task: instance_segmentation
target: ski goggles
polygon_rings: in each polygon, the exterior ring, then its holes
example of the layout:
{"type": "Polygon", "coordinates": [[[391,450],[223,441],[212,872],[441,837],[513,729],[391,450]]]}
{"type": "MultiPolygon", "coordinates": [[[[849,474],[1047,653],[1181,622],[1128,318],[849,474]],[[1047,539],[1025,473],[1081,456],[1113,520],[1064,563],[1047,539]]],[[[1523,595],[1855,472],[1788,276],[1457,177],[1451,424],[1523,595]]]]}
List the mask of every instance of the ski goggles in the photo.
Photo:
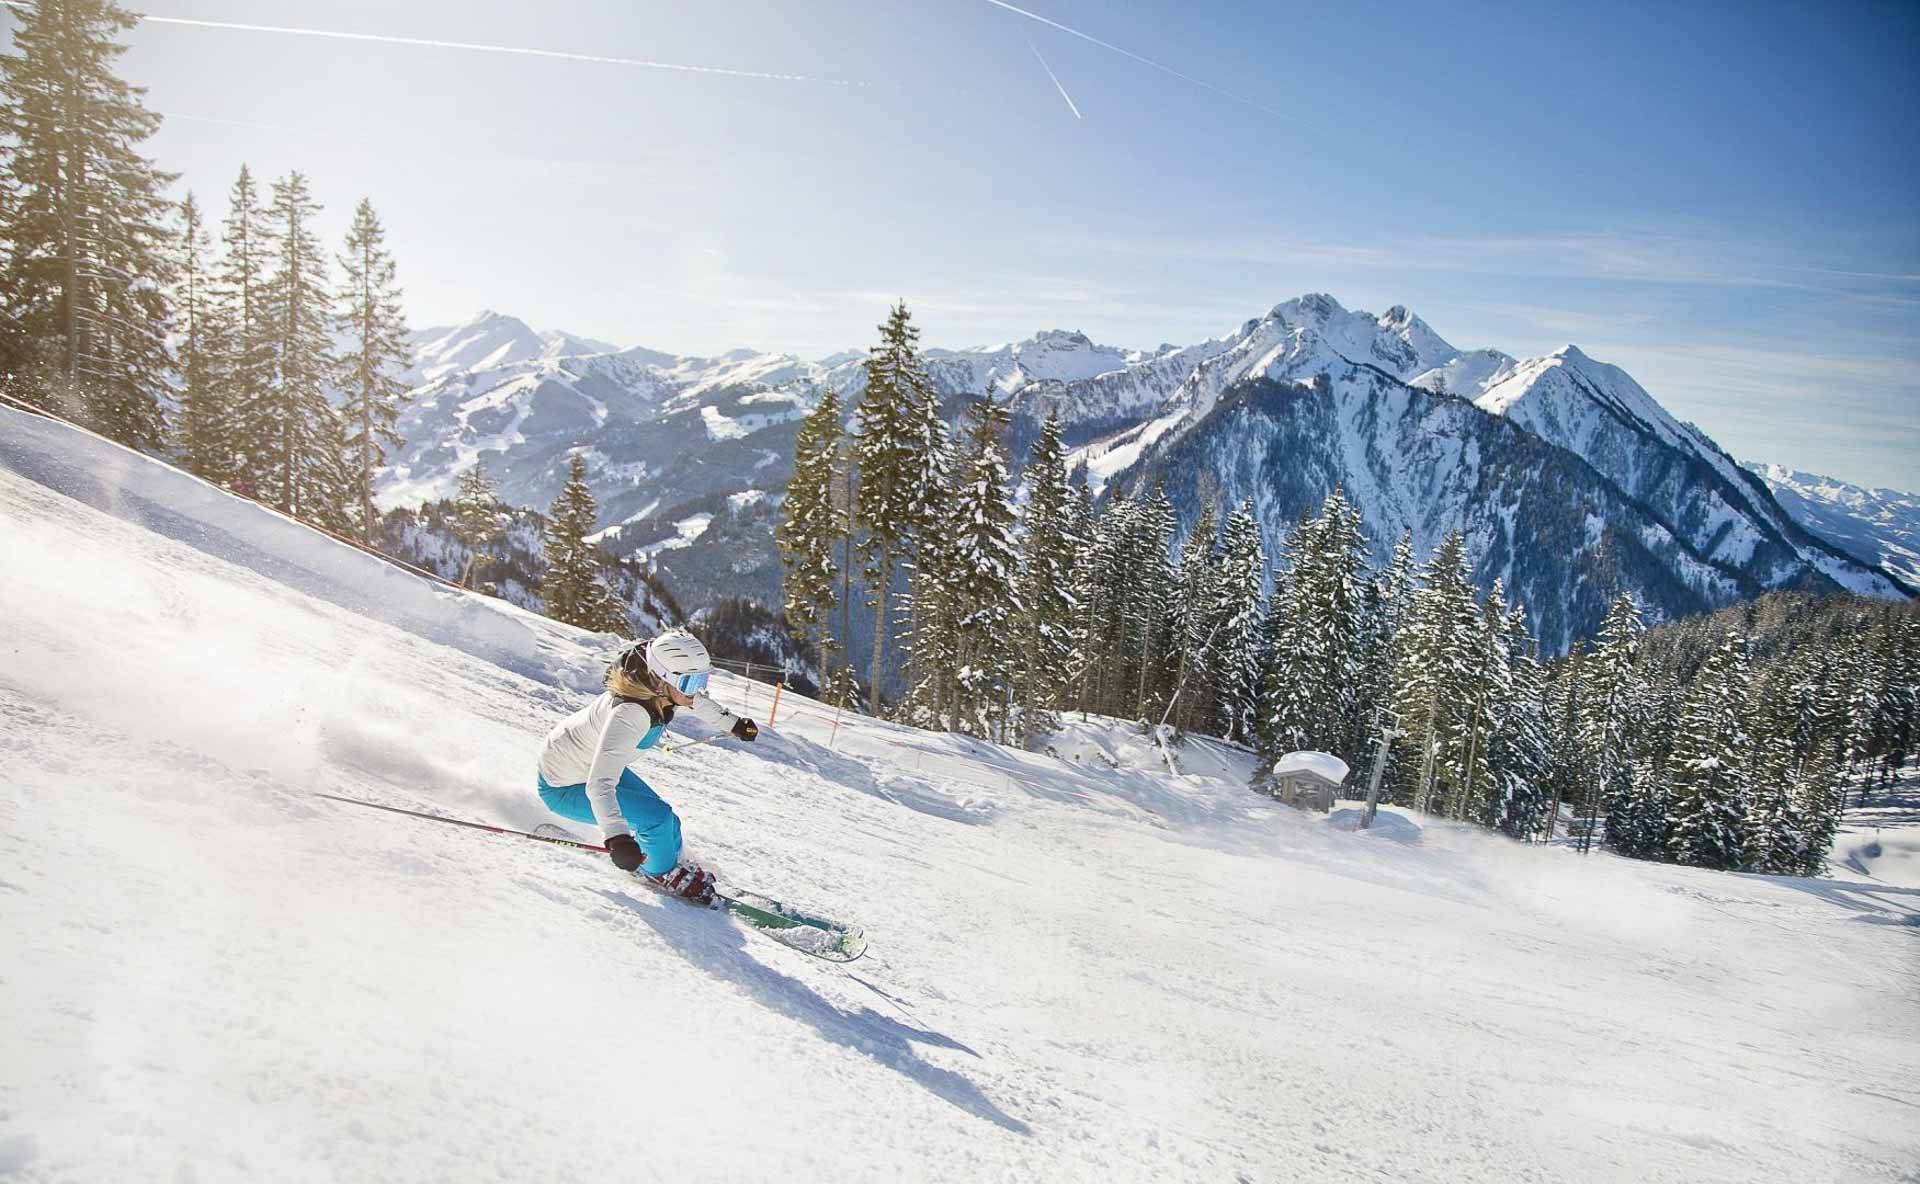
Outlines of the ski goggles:
{"type": "Polygon", "coordinates": [[[709,670],[696,673],[680,675],[667,681],[681,694],[689,697],[697,694],[706,689],[710,675],[709,670]]]}

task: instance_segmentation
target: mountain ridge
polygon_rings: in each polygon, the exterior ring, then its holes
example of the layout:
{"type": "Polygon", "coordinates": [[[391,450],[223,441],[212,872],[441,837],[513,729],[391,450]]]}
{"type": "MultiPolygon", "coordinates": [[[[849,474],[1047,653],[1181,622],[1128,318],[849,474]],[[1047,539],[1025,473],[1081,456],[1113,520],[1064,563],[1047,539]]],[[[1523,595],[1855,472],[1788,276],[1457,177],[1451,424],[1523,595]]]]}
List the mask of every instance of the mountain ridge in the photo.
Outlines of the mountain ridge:
{"type": "MultiPolygon", "coordinates": [[[[950,417],[986,393],[1010,409],[1007,447],[1017,471],[1042,419],[1058,413],[1074,464],[1097,492],[1141,480],[1243,384],[1273,383],[1342,398],[1405,391],[1462,405],[1579,460],[1578,467],[1544,460],[1572,503],[1609,506],[1617,547],[1629,536],[1654,618],[1711,607],[1767,587],[1832,586],[1892,598],[1912,594],[1896,575],[1839,545],[1781,505],[1766,482],[1743,468],[1700,429],[1677,419],[1624,371],[1568,345],[1540,358],[1518,360],[1494,348],[1457,349],[1403,304],[1379,314],[1347,308],[1327,293],[1305,293],[1204,342],[1144,351],[1099,344],[1079,330],[1052,329],[992,347],[923,350],[926,369],[950,417]]],[[[769,526],[791,468],[792,433],[823,387],[838,390],[851,408],[864,386],[864,351],[845,350],[819,358],[746,349],[702,358],[536,330],[490,311],[469,322],[415,333],[420,383],[400,425],[406,442],[382,491],[390,505],[446,496],[461,469],[485,460],[510,502],[538,506],[552,500],[573,455],[586,458],[610,549],[658,557],[660,539],[689,538],[662,561],[717,587],[734,571],[748,594],[774,602],[779,594],[769,526]],[[752,492],[760,501],[744,519],[731,512],[727,497],[752,492]],[[725,545],[742,553],[703,555],[725,545]]],[[[1417,516],[1403,506],[1368,524],[1382,548],[1417,516]]],[[[1483,533],[1482,543],[1520,552],[1533,545],[1523,527],[1483,533]]],[[[1389,434],[1371,447],[1435,457],[1411,436],[1389,434]]],[[[1485,447],[1512,448],[1520,437],[1475,426],[1469,433],[1485,447]]],[[[1285,514],[1262,513],[1270,550],[1287,527],[1285,514]]],[[[1434,518],[1486,525],[1470,507],[1452,506],[1434,518]]],[[[1582,610],[1558,633],[1561,641],[1583,634],[1590,623],[1582,610]]],[[[1382,470],[1362,454],[1347,467],[1377,482],[1382,470]]],[[[1449,412],[1446,431],[1474,421],[1449,412]]],[[[1465,485],[1442,483],[1452,497],[1468,497],[1465,485]]],[[[1590,556],[1587,539],[1566,554],[1590,556]]],[[[1183,530],[1197,509],[1182,505],[1183,530]]],[[[1516,477],[1505,492],[1531,488],[1516,477]]]]}

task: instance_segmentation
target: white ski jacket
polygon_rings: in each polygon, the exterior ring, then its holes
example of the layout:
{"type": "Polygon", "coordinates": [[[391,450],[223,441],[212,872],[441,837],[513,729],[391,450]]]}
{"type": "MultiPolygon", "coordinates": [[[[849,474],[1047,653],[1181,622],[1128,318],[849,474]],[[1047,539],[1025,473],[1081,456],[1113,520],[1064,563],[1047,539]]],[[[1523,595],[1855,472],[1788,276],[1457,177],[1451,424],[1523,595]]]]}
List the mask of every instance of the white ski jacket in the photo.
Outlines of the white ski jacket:
{"type": "MultiPolygon", "coordinates": [[[[617,804],[617,782],[637,751],[653,747],[676,711],[670,704],[661,709],[646,701],[619,698],[605,691],[593,701],[558,724],[547,734],[539,758],[539,775],[551,787],[584,784],[595,819],[606,837],[632,833],[617,804]]],[[[702,694],[684,709],[720,729],[730,729],[737,716],[702,694]]]]}

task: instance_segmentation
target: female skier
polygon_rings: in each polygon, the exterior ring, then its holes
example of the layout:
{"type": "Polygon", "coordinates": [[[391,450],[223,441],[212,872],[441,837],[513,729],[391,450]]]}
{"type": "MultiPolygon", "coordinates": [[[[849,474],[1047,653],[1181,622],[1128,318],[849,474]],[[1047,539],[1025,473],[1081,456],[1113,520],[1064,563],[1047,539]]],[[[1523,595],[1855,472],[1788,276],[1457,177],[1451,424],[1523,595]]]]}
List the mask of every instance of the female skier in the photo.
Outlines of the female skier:
{"type": "Polygon", "coordinates": [[[705,645],[684,629],[674,629],[625,650],[606,671],[606,692],[550,730],[539,756],[538,791],[546,806],[568,820],[599,825],[613,863],[624,871],[644,873],[675,893],[699,903],[711,902],[714,877],[703,869],[678,863],[682,846],[680,822],[673,809],[627,766],[635,751],[653,747],[678,708],[686,708],[715,727],[729,727],[733,736],[751,742],[758,734],[753,720],[736,716],[703,695],[712,667],[705,645]]]}

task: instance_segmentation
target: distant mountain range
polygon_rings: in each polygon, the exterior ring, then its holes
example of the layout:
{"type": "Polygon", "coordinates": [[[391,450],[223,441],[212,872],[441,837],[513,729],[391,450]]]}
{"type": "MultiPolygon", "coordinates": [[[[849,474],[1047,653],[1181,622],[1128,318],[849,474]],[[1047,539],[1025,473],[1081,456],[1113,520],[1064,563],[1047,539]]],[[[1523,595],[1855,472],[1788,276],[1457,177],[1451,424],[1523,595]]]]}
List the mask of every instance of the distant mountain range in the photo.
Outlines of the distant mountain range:
{"type": "MultiPolygon", "coordinates": [[[[1703,611],[1773,587],[1840,588],[1881,597],[1908,596],[1920,575],[1913,497],[1774,470],[1746,470],[1695,426],[1678,421],[1626,373],[1569,347],[1523,362],[1493,349],[1457,350],[1403,306],[1376,316],[1315,293],[1282,303],[1219,339],[1143,352],[1096,344],[1080,333],[1052,331],[1002,346],[925,350],[926,367],[955,418],[967,401],[988,394],[1011,410],[1008,442],[1016,467],[1047,414],[1060,414],[1075,461],[1096,491],[1140,492],[1163,481],[1188,527],[1204,498],[1253,501],[1271,550],[1297,516],[1340,485],[1363,512],[1378,560],[1406,530],[1423,554],[1452,528],[1467,532],[1483,587],[1498,579],[1529,608],[1544,645],[1557,650],[1592,632],[1617,588],[1633,588],[1656,619],[1703,611]]],[[[813,359],[744,350],[707,358],[612,346],[488,312],[465,324],[414,333],[413,400],[399,426],[407,442],[383,488],[389,505],[447,496],[461,470],[483,461],[511,503],[544,507],[557,493],[570,455],[584,455],[602,512],[603,542],[618,554],[646,556],[689,608],[732,594],[778,603],[778,572],[770,532],[790,469],[794,426],[826,386],[855,398],[864,384],[863,349],[813,359]]]]}
{"type": "Polygon", "coordinates": [[[1765,481],[1782,507],[1798,521],[1860,558],[1877,564],[1913,588],[1920,588],[1920,495],[1886,488],[1868,489],[1832,478],[1789,469],[1780,465],[1749,463],[1745,465],[1765,481]]]}

